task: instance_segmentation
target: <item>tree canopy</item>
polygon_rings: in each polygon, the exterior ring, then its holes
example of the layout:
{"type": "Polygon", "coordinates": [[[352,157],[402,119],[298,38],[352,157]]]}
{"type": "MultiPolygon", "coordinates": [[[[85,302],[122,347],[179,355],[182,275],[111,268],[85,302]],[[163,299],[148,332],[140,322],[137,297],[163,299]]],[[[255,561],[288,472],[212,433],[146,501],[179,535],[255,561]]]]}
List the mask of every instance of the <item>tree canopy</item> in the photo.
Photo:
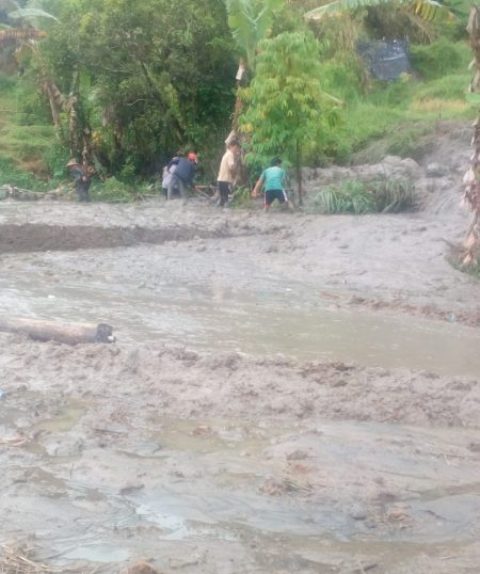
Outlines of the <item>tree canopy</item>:
{"type": "Polygon", "coordinates": [[[137,171],[149,166],[159,155],[173,153],[179,146],[188,144],[194,146],[218,136],[217,127],[226,125],[233,100],[234,67],[233,42],[227,25],[224,3],[220,0],[205,0],[201,3],[190,0],[146,0],[136,3],[125,0],[49,0],[58,18],[58,24],[50,28],[48,36],[43,43],[43,54],[50,73],[63,93],[69,93],[77,81],[83,127],[93,133],[93,144],[99,158],[111,168],[125,167],[137,171]]]}
{"type": "Polygon", "coordinates": [[[311,152],[322,153],[332,117],[332,102],[321,89],[326,88],[335,95],[338,86],[343,96],[357,89],[361,79],[355,50],[357,35],[349,25],[313,26],[310,18],[343,10],[383,14],[378,6],[402,6],[426,17],[441,10],[434,0],[397,1],[390,4],[387,0],[339,0],[319,6],[319,0],[203,0],[144,0],[135,3],[126,0],[0,0],[0,44],[8,45],[10,62],[15,59],[24,78],[36,85],[45,109],[50,111],[57,135],[66,153],[95,162],[98,169],[125,177],[152,172],[180,148],[192,148],[216,158],[233,123],[236,129],[239,115],[251,150],[263,158],[281,149],[294,164],[311,152]],[[247,61],[253,83],[237,92],[235,75],[239,55],[247,61]],[[338,51],[338,44],[347,36],[349,53],[338,51]],[[313,35],[321,39],[321,53],[313,35]]]}

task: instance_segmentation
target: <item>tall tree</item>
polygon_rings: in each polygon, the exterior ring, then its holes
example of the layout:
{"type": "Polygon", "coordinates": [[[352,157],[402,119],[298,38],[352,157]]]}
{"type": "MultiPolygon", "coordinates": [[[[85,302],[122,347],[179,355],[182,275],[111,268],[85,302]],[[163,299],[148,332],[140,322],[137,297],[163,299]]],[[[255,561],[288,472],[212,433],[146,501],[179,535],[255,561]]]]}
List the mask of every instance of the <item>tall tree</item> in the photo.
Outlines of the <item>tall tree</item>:
{"type": "Polygon", "coordinates": [[[68,90],[77,77],[84,118],[92,129],[97,155],[110,170],[134,173],[152,166],[156,160],[173,152],[181,145],[208,146],[219,128],[226,126],[233,99],[233,43],[228,29],[224,0],[206,0],[201,3],[194,0],[143,0],[134,4],[129,0],[66,0],[60,6],[61,24],[52,31],[45,42],[44,52],[61,90],[68,90]]]}
{"type": "Polygon", "coordinates": [[[302,32],[285,32],[260,44],[255,76],[247,95],[248,99],[248,106],[241,118],[242,131],[249,135],[251,150],[253,154],[265,160],[268,156],[277,155],[284,157],[294,166],[298,189],[299,203],[303,204],[302,165],[306,151],[316,145],[326,124],[334,118],[334,101],[321,89],[320,78],[318,45],[310,31],[302,32]]]}

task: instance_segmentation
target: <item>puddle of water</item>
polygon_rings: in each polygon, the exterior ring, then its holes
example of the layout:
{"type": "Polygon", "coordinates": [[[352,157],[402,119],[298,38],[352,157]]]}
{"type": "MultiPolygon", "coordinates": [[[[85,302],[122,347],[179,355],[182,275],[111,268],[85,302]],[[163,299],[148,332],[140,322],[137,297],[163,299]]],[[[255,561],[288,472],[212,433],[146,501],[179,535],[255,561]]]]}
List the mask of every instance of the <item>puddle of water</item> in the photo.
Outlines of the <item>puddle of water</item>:
{"type": "Polygon", "coordinates": [[[272,439],[285,433],[285,428],[268,424],[268,433],[251,424],[245,424],[241,422],[228,422],[216,419],[197,420],[181,419],[171,419],[167,417],[156,417],[150,420],[151,426],[149,432],[154,444],[160,445],[164,448],[179,451],[193,451],[199,453],[217,453],[222,452],[226,457],[230,451],[237,452],[239,449],[257,453],[270,444],[272,439]]]}
{"type": "Polygon", "coordinates": [[[57,415],[49,419],[43,420],[34,425],[33,429],[39,431],[45,431],[55,433],[61,433],[70,431],[79,421],[86,412],[86,406],[72,401],[70,401],[68,405],[60,410],[57,415]]]}
{"type": "Polygon", "coordinates": [[[52,541],[52,551],[62,562],[85,561],[101,564],[122,562],[138,555],[140,546],[150,556],[159,556],[159,543],[195,545],[210,549],[223,542],[249,545],[266,539],[279,540],[282,547],[290,545],[305,556],[321,547],[355,548],[362,555],[376,545],[380,555],[389,556],[396,552],[396,544],[447,544],[470,543],[480,536],[480,498],[478,488],[480,462],[467,446],[473,441],[480,441],[480,431],[472,429],[424,429],[400,425],[343,421],[322,421],[292,424],[277,428],[235,420],[182,421],[158,417],[130,430],[121,446],[135,451],[136,444],[162,444],[165,460],[139,457],[133,463],[123,450],[102,449],[101,455],[93,444],[69,462],[44,459],[29,477],[29,484],[21,487],[10,497],[0,497],[0,512],[11,512],[10,529],[35,531],[52,541]],[[271,477],[302,481],[301,476],[292,473],[287,453],[304,450],[309,456],[296,462],[311,468],[312,488],[307,495],[293,489],[274,496],[261,488],[271,477]],[[405,523],[388,522],[388,511],[400,502],[409,512],[405,523]],[[142,481],[142,487],[120,494],[117,477],[120,468],[124,481],[142,481]],[[361,505],[373,527],[351,515],[353,503],[361,505]],[[383,491],[391,496],[384,501],[378,497],[383,491]],[[78,544],[72,537],[76,531],[79,536],[78,544]],[[58,540],[60,530],[67,541],[58,540]]]}
{"type": "Polygon", "coordinates": [[[136,284],[111,284],[106,276],[104,283],[83,285],[63,283],[45,288],[18,280],[19,288],[2,290],[0,308],[16,309],[20,315],[71,321],[74,307],[76,320],[97,322],[102,319],[114,326],[118,340],[176,342],[194,348],[221,351],[235,350],[260,355],[280,353],[300,359],[354,362],[364,366],[401,367],[431,371],[445,375],[477,376],[480,371],[480,331],[462,325],[402,316],[386,316],[377,312],[325,309],[302,299],[298,293],[276,291],[246,294],[230,290],[227,298],[218,298],[215,289],[209,287],[163,285],[159,291],[139,290],[136,284]]]}
{"type": "Polygon", "coordinates": [[[130,551],[127,549],[104,543],[90,543],[85,545],[81,545],[62,555],[62,559],[73,561],[85,561],[99,563],[107,563],[124,562],[130,558],[130,551]]]}
{"type": "Polygon", "coordinates": [[[261,533],[305,537],[313,536],[330,537],[338,541],[351,541],[371,534],[364,522],[355,520],[349,512],[355,501],[366,505],[367,513],[378,511],[378,505],[384,505],[382,516],[395,501],[405,504],[414,522],[405,530],[392,527],[374,535],[386,543],[398,540],[414,542],[420,534],[427,540],[441,542],[462,538],[471,539],[480,526],[475,516],[480,503],[475,480],[479,467],[466,447],[479,433],[468,429],[425,429],[381,423],[322,422],[314,427],[265,430],[253,425],[249,434],[241,421],[205,420],[199,428],[209,428],[211,432],[200,437],[192,435],[195,422],[158,419],[163,429],[159,433],[168,449],[169,456],[176,455],[181,470],[182,460],[195,469],[203,469],[195,477],[176,480],[167,485],[141,489],[125,496],[138,519],[162,528],[161,538],[167,540],[186,540],[218,533],[216,537],[234,536],[238,527],[261,533]],[[323,486],[314,486],[309,497],[286,491],[282,496],[265,494],[260,487],[272,475],[281,480],[288,468],[286,454],[299,449],[310,453],[304,463],[316,473],[328,469],[323,486]],[[377,502],[373,494],[385,489],[395,493],[391,503],[377,502]],[[457,509],[455,501],[463,497],[470,500],[471,511],[463,512],[463,503],[457,509]],[[222,429],[227,429],[237,437],[234,442],[222,439],[222,429]],[[382,477],[382,487],[371,489],[378,477],[382,477]],[[237,425],[241,439],[232,430],[237,425]],[[179,451],[187,458],[178,458],[179,451]],[[465,486],[459,491],[456,484],[465,486]]]}

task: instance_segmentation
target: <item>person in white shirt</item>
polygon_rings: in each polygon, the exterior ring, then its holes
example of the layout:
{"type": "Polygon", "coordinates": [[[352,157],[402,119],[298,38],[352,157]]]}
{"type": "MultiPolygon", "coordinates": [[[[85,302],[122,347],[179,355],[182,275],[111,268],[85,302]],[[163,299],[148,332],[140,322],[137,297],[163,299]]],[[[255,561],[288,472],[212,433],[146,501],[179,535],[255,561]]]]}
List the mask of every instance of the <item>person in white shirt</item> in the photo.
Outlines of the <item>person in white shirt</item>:
{"type": "Polygon", "coordinates": [[[240,153],[240,147],[237,141],[232,141],[227,145],[227,149],[222,158],[217,179],[217,183],[220,197],[219,202],[219,206],[224,206],[228,201],[229,194],[236,179],[237,173],[238,158],[240,153]]]}

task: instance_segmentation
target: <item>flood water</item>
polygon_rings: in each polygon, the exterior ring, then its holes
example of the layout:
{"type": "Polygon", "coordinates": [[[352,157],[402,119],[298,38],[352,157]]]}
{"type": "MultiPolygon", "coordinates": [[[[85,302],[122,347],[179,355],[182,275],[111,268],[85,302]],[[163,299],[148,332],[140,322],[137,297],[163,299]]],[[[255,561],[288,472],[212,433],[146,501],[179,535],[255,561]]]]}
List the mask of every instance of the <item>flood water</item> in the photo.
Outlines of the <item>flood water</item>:
{"type": "Polygon", "coordinates": [[[349,310],[333,308],[311,289],[306,294],[299,285],[279,286],[246,292],[232,288],[224,289],[214,285],[194,284],[173,285],[167,281],[155,288],[138,287],[138,282],[127,276],[122,284],[112,281],[107,275],[101,280],[86,281],[71,275],[56,276],[56,282],[33,281],[29,273],[18,273],[0,279],[0,310],[18,315],[71,322],[109,322],[113,327],[119,341],[169,341],[202,350],[237,351],[261,355],[282,354],[304,360],[339,361],[352,362],[365,366],[399,367],[432,371],[442,375],[477,375],[480,371],[480,333],[477,329],[450,322],[387,314],[366,310],[349,310]]]}
{"type": "MultiPolygon", "coordinates": [[[[116,573],[121,562],[153,557],[164,571],[217,574],[289,572],[363,574],[368,571],[390,574],[390,568],[400,564],[395,573],[430,573],[429,567],[409,569],[408,559],[436,556],[449,560],[480,538],[480,430],[473,428],[418,427],[361,420],[327,420],[320,412],[305,421],[295,415],[279,420],[219,420],[206,417],[180,419],[164,417],[161,400],[137,406],[134,388],[128,396],[107,387],[89,390],[75,402],[55,386],[35,395],[24,385],[17,393],[15,377],[0,404],[0,439],[26,438],[17,444],[6,441],[0,451],[0,464],[4,470],[4,496],[0,496],[0,513],[6,524],[0,538],[34,532],[44,549],[41,558],[64,566],[86,561],[116,573]]],[[[372,311],[339,309],[316,288],[291,281],[249,277],[237,286],[235,276],[199,281],[194,267],[180,279],[168,271],[191,263],[178,257],[164,273],[143,280],[127,263],[141,257],[147,267],[156,247],[132,249],[118,264],[116,249],[62,254],[9,255],[4,258],[6,272],[0,276],[0,313],[70,322],[110,322],[118,340],[128,347],[145,342],[179,343],[190,348],[217,352],[234,350],[261,356],[280,353],[303,360],[353,362],[361,365],[427,370],[443,375],[478,377],[480,370],[480,332],[454,322],[444,322],[372,311]]],[[[453,560],[442,573],[458,571],[453,560]]]]}

